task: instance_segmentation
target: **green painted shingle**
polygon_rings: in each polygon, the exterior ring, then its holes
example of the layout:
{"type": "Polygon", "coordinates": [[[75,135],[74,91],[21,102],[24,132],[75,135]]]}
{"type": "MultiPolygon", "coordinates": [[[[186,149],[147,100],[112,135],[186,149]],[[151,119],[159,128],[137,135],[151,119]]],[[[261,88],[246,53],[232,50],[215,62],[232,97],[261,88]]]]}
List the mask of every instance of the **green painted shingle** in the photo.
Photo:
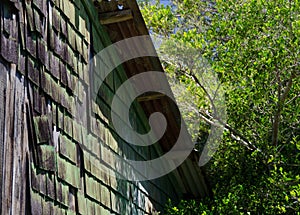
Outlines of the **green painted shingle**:
{"type": "Polygon", "coordinates": [[[57,156],[57,169],[58,177],[70,185],[76,188],[80,188],[80,171],[78,167],[70,163],[66,160],[57,156]]]}
{"type": "Polygon", "coordinates": [[[60,135],[59,144],[60,152],[63,156],[67,158],[72,162],[75,164],[77,163],[77,149],[76,144],[72,142],[69,138],[63,135],[60,135]]]}
{"type": "Polygon", "coordinates": [[[39,157],[39,166],[41,169],[54,172],[55,170],[55,156],[54,147],[49,145],[42,145],[38,147],[39,152],[40,150],[39,157]]]}

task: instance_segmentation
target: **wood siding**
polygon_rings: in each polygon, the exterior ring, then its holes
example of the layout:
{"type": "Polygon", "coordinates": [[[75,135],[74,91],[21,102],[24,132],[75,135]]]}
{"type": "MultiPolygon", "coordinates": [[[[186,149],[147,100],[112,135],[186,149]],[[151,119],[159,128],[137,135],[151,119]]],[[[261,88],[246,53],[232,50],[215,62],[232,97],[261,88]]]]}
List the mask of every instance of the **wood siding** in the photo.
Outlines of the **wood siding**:
{"type": "MultiPolygon", "coordinates": [[[[93,104],[86,108],[90,86],[94,83],[90,80],[88,63],[91,57],[104,47],[111,43],[110,37],[97,19],[98,13],[92,1],[46,0],[26,0],[22,1],[14,0],[1,1],[0,10],[1,23],[0,86],[0,135],[1,187],[1,214],[80,214],[149,214],[157,210],[161,210],[168,198],[177,199],[179,194],[168,176],[153,181],[137,182],[124,181],[107,174],[102,170],[108,169],[115,170],[113,162],[106,152],[112,152],[121,155],[125,153],[137,159],[147,159],[150,155],[149,151],[144,151],[136,147],[131,146],[116,135],[109,123],[109,104],[110,96],[115,92],[113,86],[126,78],[125,71],[120,67],[102,89],[103,94],[100,104],[93,104]],[[75,102],[79,109],[87,110],[79,116],[86,119],[87,124],[80,124],[74,117],[72,106],[75,102]]],[[[142,113],[142,109],[137,104],[134,116],[141,127],[145,127],[145,117],[142,113]]]]}

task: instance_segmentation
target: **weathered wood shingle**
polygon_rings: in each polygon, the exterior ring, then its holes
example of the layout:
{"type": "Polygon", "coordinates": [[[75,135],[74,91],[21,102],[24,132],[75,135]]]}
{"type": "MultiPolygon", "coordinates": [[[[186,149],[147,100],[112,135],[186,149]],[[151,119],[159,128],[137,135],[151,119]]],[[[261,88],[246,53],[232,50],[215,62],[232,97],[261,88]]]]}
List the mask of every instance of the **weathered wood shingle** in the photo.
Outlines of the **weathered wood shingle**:
{"type": "MultiPolygon", "coordinates": [[[[160,179],[161,183],[156,181],[134,182],[119,179],[117,170],[124,167],[115,161],[114,156],[124,156],[130,159],[145,160],[158,152],[153,149],[145,149],[130,145],[115,132],[110,117],[112,99],[117,89],[127,78],[125,69],[131,68],[129,64],[117,67],[105,81],[101,88],[97,89],[100,76],[91,74],[89,62],[99,51],[108,46],[117,38],[121,38],[124,31],[112,26],[116,35],[108,34],[109,27],[101,25],[98,16],[99,11],[105,13],[109,10],[116,14],[118,1],[66,0],[3,0],[0,5],[0,142],[0,169],[5,171],[0,171],[0,196],[5,204],[0,206],[2,214],[87,214],[151,214],[156,209],[162,207],[167,198],[176,198],[175,189],[167,177],[160,179]],[[98,96],[97,101],[89,101],[95,92],[98,96]]],[[[132,114],[133,125],[146,132],[147,119],[140,105],[134,102],[132,110],[136,114],[132,114]]],[[[131,15],[126,32],[137,32],[132,19],[138,19],[129,7],[129,1],[124,1],[124,7],[131,15]]],[[[139,65],[150,63],[139,58],[139,64],[131,63],[137,69],[139,65]]],[[[130,168],[127,174],[133,174],[134,170],[130,168]]]]}

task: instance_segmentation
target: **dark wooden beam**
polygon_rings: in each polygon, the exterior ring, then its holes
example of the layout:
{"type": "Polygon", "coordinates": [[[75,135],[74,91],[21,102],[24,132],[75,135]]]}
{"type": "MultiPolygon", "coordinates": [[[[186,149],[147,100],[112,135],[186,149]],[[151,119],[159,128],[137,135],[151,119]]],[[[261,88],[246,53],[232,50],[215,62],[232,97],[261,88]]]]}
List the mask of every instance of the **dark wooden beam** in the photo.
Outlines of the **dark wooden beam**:
{"type": "Polygon", "coordinates": [[[149,93],[138,97],[137,100],[139,102],[149,101],[154,100],[160,99],[166,95],[159,93],[149,93]]]}
{"type": "Polygon", "coordinates": [[[115,23],[121,22],[133,19],[132,11],[129,9],[125,9],[127,10],[115,11],[116,12],[100,13],[99,15],[100,19],[100,23],[104,25],[115,23]]]}

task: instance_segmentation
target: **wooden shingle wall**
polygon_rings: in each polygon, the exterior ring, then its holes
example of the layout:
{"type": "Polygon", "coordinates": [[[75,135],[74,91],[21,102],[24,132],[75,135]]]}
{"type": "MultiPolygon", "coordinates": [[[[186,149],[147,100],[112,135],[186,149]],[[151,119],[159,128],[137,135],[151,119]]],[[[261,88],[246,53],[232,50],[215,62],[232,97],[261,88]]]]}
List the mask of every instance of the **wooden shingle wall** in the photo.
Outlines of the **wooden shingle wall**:
{"type": "MultiPolygon", "coordinates": [[[[110,40],[97,18],[98,14],[92,2],[87,0],[1,0],[0,7],[1,52],[0,57],[0,156],[1,210],[2,214],[41,214],[151,214],[155,209],[160,211],[168,198],[176,198],[176,189],[167,176],[153,181],[135,182],[121,180],[112,175],[108,175],[106,170],[115,171],[115,164],[109,153],[146,160],[158,153],[153,149],[144,149],[132,146],[124,141],[114,132],[109,120],[110,102],[117,88],[126,78],[122,67],[118,67],[107,80],[98,93],[100,97],[97,103],[89,103],[94,78],[89,74],[89,60],[99,51],[110,44],[110,40]],[[74,109],[83,111],[75,114],[74,109]]],[[[133,109],[132,118],[138,128],[142,130],[147,127],[141,108],[137,105],[133,109]]]]}

